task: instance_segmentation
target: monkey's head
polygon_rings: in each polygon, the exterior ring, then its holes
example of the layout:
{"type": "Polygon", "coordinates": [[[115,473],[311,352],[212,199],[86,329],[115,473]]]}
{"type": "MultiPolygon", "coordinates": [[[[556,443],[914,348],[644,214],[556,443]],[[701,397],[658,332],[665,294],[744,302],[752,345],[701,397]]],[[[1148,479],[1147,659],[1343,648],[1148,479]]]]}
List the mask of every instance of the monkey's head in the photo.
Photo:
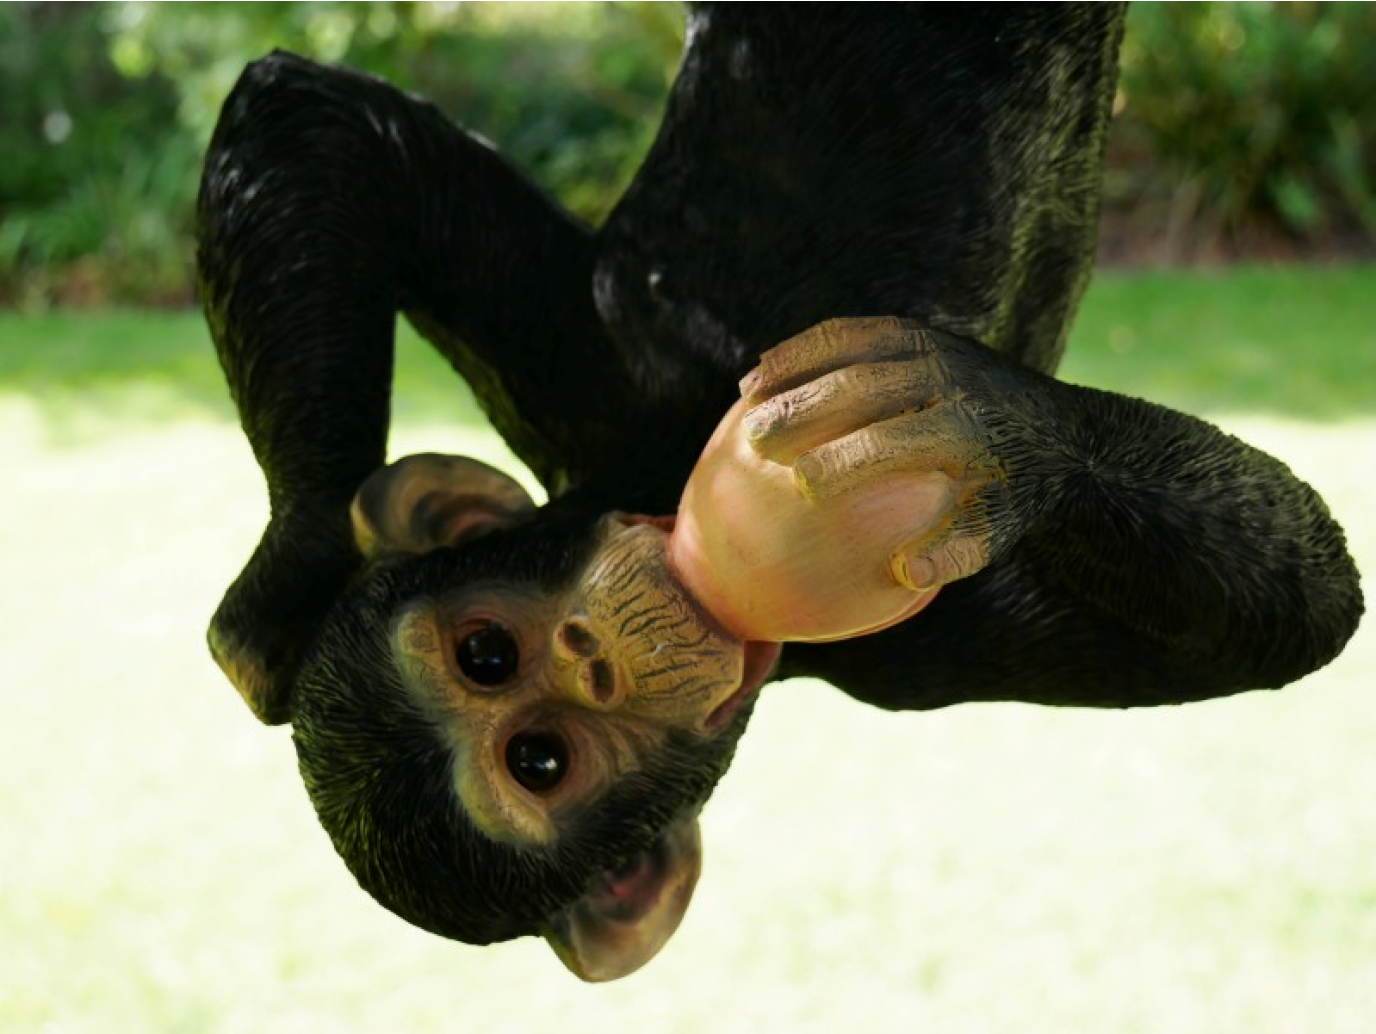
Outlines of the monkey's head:
{"type": "Polygon", "coordinates": [[[585,513],[557,502],[538,511],[513,480],[474,461],[420,455],[383,469],[362,487],[353,507],[354,532],[369,564],[330,612],[294,680],[292,719],[301,772],[322,824],[355,877],[381,904],[419,927],[450,938],[482,944],[530,934],[544,935],[568,967],[587,980],[611,979],[635,970],[657,952],[682,919],[701,866],[696,813],[728,766],[759,687],[778,656],[775,645],[743,643],[721,630],[678,585],[664,564],[665,529],[656,521],[585,513]]]}

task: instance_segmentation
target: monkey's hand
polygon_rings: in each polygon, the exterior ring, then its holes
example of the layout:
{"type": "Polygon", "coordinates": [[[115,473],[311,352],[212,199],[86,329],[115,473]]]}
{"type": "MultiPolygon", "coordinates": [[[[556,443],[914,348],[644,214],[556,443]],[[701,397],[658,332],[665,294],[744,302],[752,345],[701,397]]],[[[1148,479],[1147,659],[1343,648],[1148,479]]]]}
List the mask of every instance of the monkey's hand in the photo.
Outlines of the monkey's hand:
{"type": "Polygon", "coordinates": [[[899,583],[917,591],[943,585],[980,571],[1017,538],[1025,527],[1033,493],[1026,465],[1012,460],[1037,454],[1027,434],[1036,420],[1037,394],[1052,382],[976,344],[896,318],[829,320],[769,350],[740,386],[748,410],[743,422],[748,442],[761,457],[791,468],[798,490],[820,508],[832,506],[860,491],[873,491],[923,475],[942,489],[944,504],[921,513],[922,522],[891,556],[890,569],[899,583]]]}
{"type": "Polygon", "coordinates": [[[742,398],[724,417],[685,486],[669,550],[670,563],[684,585],[728,628],[747,639],[818,642],[870,634],[911,617],[931,602],[939,587],[981,571],[1024,535],[1037,501],[1055,496],[1045,472],[1058,465],[1037,424],[1056,437],[1056,383],[971,342],[893,319],[827,322],[771,350],[742,385],[742,398]]]}
{"type": "MultiPolygon", "coordinates": [[[[1196,418],[1139,399],[1057,381],[978,344],[898,319],[825,322],[768,352],[742,384],[746,437],[758,453],[788,464],[801,491],[826,507],[925,470],[949,481],[948,501],[898,552],[908,583],[940,585],[1011,560],[1055,608],[1079,607],[1098,631],[1093,642],[1141,644],[1144,677],[1159,699],[1188,699],[1289,682],[1331,659],[1352,634],[1362,610],[1361,586],[1342,533],[1319,496],[1282,463],[1196,418]]],[[[1074,662],[1107,672],[1114,662],[1085,655],[1074,662]]],[[[1026,635],[1048,635],[1045,609],[1026,635]]],[[[1022,605],[1031,614],[1043,605],[1030,595],[1022,605]]]]}

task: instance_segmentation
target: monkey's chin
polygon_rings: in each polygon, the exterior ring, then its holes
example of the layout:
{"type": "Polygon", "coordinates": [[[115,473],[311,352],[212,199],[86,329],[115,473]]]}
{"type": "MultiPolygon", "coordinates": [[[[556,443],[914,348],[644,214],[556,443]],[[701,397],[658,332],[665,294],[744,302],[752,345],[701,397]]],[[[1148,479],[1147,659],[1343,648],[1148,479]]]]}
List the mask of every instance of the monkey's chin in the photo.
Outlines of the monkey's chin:
{"type": "Polygon", "coordinates": [[[729,724],[743,705],[768,679],[775,669],[782,650],[782,644],[762,641],[748,641],[743,644],[743,670],[740,688],[718,706],[709,716],[705,724],[709,732],[718,732],[729,724]]]}

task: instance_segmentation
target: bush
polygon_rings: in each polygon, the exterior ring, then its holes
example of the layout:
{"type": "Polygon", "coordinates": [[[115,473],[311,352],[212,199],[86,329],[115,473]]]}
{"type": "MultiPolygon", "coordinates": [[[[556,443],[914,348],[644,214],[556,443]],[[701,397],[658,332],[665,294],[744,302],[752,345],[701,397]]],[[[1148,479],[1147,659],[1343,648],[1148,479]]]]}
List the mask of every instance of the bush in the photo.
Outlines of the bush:
{"type": "Polygon", "coordinates": [[[412,3],[342,4],[336,3],[230,4],[125,4],[121,30],[111,44],[122,68],[134,74],[156,74],[177,85],[182,119],[202,142],[208,139],[222,100],[247,62],[276,47],[321,61],[341,63],[370,72],[433,101],[453,118],[489,138],[580,216],[595,222],[606,215],[649,145],[682,47],[682,13],[678,4],[522,4],[432,5],[412,3]]]}
{"type": "MultiPolygon", "coordinates": [[[[190,299],[191,214],[201,154],[223,98],[246,62],[277,46],[368,70],[434,100],[447,114],[492,140],[579,216],[595,224],[607,215],[648,148],[679,56],[683,18],[678,4],[347,4],[317,3],[19,3],[0,5],[0,235],[0,301],[41,304],[57,301],[182,302],[190,299]]],[[[1143,241],[1161,244],[1166,258],[1258,246],[1372,248],[1376,233],[1376,4],[1182,4],[1142,3],[1131,8],[1106,183],[1106,209],[1121,250],[1140,253],[1143,241]]]]}
{"type": "Polygon", "coordinates": [[[580,217],[595,223],[605,217],[648,149],[682,47],[682,14],[677,4],[435,5],[397,2],[362,5],[331,3],[11,4],[0,7],[0,145],[19,160],[0,167],[0,300],[25,302],[184,302],[190,299],[191,218],[200,159],[222,101],[245,64],[276,47],[370,71],[433,100],[452,117],[492,140],[580,217]]]}
{"type": "Polygon", "coordinates": [[[0,166],[0,299],[23,302],[183,302],[190,299],[191,212],[201,157],[223,99],[246,63],[276,47],[370,71],[430,98],[454,118],[490,139],[583,219],[600,223],[633,174],[652,139],[682,43],[682,14],[676,3],[466,4],[461,6],[349,0],[229,4],[193,0],[180,3],[0,3],[0,150],[19,159],[0,166]]]}
{"type": "Polygon", "coordinates": [[[1356,246],[1376,240],[1376,65],[1376,6],[1363,3],[1221,3],[1199,4],[1140,3],[1132,7],[1124,43],[1118,117],[1113,130],[1106,195],[1110,206],[1133,209],[1139,229],[1162,225],[1172,247],[1187,250],[1273,233],[1298,241],[1356,246]]]}
{"type": "Polygon", "coordinates": [[[105,4],[6,4],[0,7],[0,152],[7,158],[0,166],[0,298],[96,301],[108,297],[147,299],[187,297],[190,211],[197,157],[193,141],[176,126],[176,95],[167,82],[130,80],[118,72],[108,55],[110,9],[105,4]]]}

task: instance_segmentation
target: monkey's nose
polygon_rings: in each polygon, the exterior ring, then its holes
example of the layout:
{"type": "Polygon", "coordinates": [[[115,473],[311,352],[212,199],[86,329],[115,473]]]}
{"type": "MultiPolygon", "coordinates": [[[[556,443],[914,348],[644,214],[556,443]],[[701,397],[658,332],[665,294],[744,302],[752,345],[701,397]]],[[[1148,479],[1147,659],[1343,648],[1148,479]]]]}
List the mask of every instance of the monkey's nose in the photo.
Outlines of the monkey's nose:
{"type": "Polygon", "coordinates": [[[554,634],[554,644],[556,655],[565,660],[572,661],[592,660],[600,656],[602,649],[602,643],[588,618],[580,614],[568,617],[559,623],[554,634]]]}
{"type": "Polygon", "coordinates": [[[578,664],[575,678],[579,692],[585,704],[599,710],[611,710],[619,707],[625,696],[613,665],[606,659],[599,658],[578,664]]]}
{"type": "Polygon", "coordinates": [[[588,618],[582,615],[574,615],[565,619],[556,627],[553,644],[555,655],[573,666],[572,680],[573,688],[581,704],[599,710],[610,710],[620,706],[625,696],[621,681],[611,659],[606,656],[602,640],[588,618]]]}

